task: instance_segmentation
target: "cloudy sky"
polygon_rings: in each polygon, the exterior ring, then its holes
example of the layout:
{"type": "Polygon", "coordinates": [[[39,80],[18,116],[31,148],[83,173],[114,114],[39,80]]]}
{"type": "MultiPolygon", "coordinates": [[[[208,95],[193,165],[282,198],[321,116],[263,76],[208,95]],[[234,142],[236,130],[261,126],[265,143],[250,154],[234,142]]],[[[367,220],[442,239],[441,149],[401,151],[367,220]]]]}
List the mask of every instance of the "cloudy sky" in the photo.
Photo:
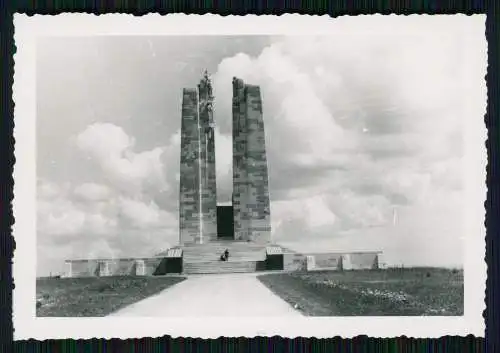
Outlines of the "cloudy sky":
{"type": "Polygon", "coordinates": [[[261,86],[270,178],[272,230],[275,241],[304,251],[321,249],[342,250],[383,249],[389,264],[459,266],[462,262],[462,165],[464,152],[462,128],[467,119],[483,119],[485,100],[480,91],[486,69],[484,23],[464,16],[421,20],[414,16],[381,26],[360,27],[341,20],[332,36],[201,36],[185,37],[151,36],[55,38],[40,38],[37,47],[37,223],[38,275],[61,271],[64,258],[108,256],[148,256],[178,243],[178,185],[182,87],[195,87],[206,67],[214,80],[218,187],[219,202],[231,200],[231,80],[234,75],[261,86]],[[464,115],[466,110],[476,112],[475,116],[464,115]]]}

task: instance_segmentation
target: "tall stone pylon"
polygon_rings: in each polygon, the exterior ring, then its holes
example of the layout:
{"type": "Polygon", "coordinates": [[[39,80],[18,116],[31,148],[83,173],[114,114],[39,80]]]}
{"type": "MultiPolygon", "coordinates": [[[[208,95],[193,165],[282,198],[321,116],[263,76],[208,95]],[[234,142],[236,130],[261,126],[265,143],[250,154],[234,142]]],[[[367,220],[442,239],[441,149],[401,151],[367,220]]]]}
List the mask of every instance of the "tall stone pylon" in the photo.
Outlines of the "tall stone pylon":
{"type": "Polygon", "coordinates": [[[206,70],[204,76],[198,85],[199,107],[199,120],[201,155],[202,164],[200,173],[202,177],[202,181],[201,185],[202,189],[201,198],[202,196],[201,243],[211,241],[217,239],[217,203],[216,180],[215,135],[215,123],[213,117],[213,93],[211,81],[206,70]]]}
{"type": "Polygon", "coordinates": [[[269,243],[271,239],[270,208],[267,159],[261,94],[258,86],[245,84],[241,79],[233,78],[233,204],[235,240],[245,240],[260,243],[269,243]]]}
{"type": "Polygon", "coordinates": [[[213,97],[211,83],[207,71],[198,85],[198,89],[191,89],[187,88],[183,90],[181,134],[180,181],[179,215],[180,244],[194,243],[201,244],[216,239],[217,235],[216,200],[215,144],[215,128],[212,109],[213,97]]]}
{"type": "Polygon", "coordinates": [[[199,238],[200,228],[200,184],[199,161],[199,139],[198,116],[198,93],[196,89],[188,89],[183,89],[182,108],[180,159],[180,180],[179,215],[180,244],[196,242],[199,238]]]}

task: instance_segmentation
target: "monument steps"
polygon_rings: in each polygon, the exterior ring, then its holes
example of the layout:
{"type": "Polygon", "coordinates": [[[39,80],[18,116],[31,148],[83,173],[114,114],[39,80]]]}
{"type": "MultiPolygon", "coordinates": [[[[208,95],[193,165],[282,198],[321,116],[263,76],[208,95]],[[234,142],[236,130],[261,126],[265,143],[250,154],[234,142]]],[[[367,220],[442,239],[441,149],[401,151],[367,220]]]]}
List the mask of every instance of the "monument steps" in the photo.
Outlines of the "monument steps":
{"type": "Polygon", "coordinates": [[[201,247],[206,248],[221,247],[242,248],[262,248],[266,246],[266,244],[262,244],[246,241],[222,240],[212,241],[201,244],[197,243],[187,243],[183,245],[184,250],[185,249],[201,247]]]}
{"type": "Polygon", "coordinates": [[[183,272],[187,274],[221,273],[252,272],[256,271],[258,263],[266,259],[265,245],[244,241],[222,240],[208,242],[203,244],[187,244],[182,247],[183,251],[183,272]],[[229,261],[221,261],[220,257],[227,248],[229,255],[229,261]]]}
{"type": "Polygon", "coordinates": [[[212,261],[208,262],[185,263],[184,265],[183,272],[186,274],[206,274],[215,273],[242,273],[255,272],[257,268],[258,261],[212,261]]]}
{"type": "Polygon", "coordinates": [[[237,261],[241,262],[252,261],[260,261],[265,260],[266,255],[264,246],[257,244],[241,243],[220,242],[216,243],[210,243],[199,245],[194,245],[183,247],[183,263],[205,263],[214,261],[219,262],[220,257],[227,248],[229,252],[230,261],[237,261]]]}
{"type": "MultiPolygon", "coordinates": [[[[216,258],[212,257],[205,257],[201,258],[187,258],[189,259],[184,258],[184,264],[190,264],[205,263],[218,262],[220,261],[219,257],[216,258]]],[[[249,257],[234,257],[234,256],[231,258],[233,262],[241,262],[264,261],[265,257],[264,256],[260,257],[255,256],[249,257]]]]}

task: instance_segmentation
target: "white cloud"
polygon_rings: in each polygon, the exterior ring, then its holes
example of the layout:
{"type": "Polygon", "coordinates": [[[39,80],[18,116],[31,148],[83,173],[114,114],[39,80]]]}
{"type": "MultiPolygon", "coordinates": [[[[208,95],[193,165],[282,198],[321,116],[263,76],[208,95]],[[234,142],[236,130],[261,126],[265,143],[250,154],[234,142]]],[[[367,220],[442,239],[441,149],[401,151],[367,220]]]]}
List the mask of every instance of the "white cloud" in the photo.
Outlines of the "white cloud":
{"type": "Polygon", "coordinates": [[[44,181],[44,182],[40,184],[37,191],[37,195],[41,197],[54,197],[58,196],[65,191],[66,187],[61,187],[60,185],[53,183],[44,181]]]}
{"type": "Polygon", "coordinates": [[[116,234],[116,229],[118,225],[118,219],[109,217],[100,213],[94,213],[92,214],[85,214],[86,228],[82,231],[88,232],[94,235],[100,236],[104,236],[104,237],[116,234]]]}
{"type": "Polygon", "coordinates": [[[52,235],[62,235],[70,237],[81,232],[83,225],[85,221],[85,214],[80,211],[72,209],[67,209],[67,210],[58,214],[49,213],[48,217],[42,221],[41,230],[52,235]]]}
{"type": "Polygon", "coordinates": [[[74,191],[75,195],[85,200],[89,200],[96,201],[103,200],[107,199],[110,195],[110,191],[107,186],[101,185],[94,183],[84,183],[84,184],[77,186],[74,191]]]}
{"type": "Polygon", "coordinates": [[[216,168],[217,186],[217,198],[218,202],[222,202],[231,201],[232,197],[232,179],[233,175],[232,162],[233,155],[232,154],[232,135],[228,134],[221,134],[219,127],[215,131],[216,168]]]}
{"type": "Polygon", "coordinates": [[[336,224],[337,217],[328,206],[324,197],[319,195],[313,196],[273,202],[271,204],[272,232],[274,239],[286,239],[292,238],[297,239],[301,238],[305,241],[310,241],[310,239],[319,233],[329,232],[339,228],[336,224]]]}
{"type": "Polygon", "coordinates": [[[164,211],[163,211],[151,200],[148,202],[143,202],[139,200],[124,198],[119,198],[119,208],[121,213],[131,222],[133,226],[143,229],[170,226],[174,226],[175,222],[174,218],[164,211]]]}
{"type": "Polygon", "coordinates": [[[123,192],[139,192],[144,188],[152,185],[155,189],[164,190],[168,188],[161,160],[164,149],[159,147],[151,150],[137,153],[133,151],[135,140],[127,135],[122,128],[112,124],[106,123],[94,123],[88,127],[76,137],[76,143],[79,148],[97,162],[105,175],[117,186],[121,188],[123,192]]]}

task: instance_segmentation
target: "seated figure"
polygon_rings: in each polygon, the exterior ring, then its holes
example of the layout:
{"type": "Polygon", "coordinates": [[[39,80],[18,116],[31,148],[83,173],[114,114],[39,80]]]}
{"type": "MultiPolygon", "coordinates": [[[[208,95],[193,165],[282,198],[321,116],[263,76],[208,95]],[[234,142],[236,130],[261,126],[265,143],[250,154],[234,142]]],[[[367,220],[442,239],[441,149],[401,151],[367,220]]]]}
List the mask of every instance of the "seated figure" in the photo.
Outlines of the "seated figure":
{"type": "Polygon", "coordinates": [[[229,251],[226,249],[223,254],[220,255],[220,260],[223,261],[228,261],[229,255],[229,251]]]}

